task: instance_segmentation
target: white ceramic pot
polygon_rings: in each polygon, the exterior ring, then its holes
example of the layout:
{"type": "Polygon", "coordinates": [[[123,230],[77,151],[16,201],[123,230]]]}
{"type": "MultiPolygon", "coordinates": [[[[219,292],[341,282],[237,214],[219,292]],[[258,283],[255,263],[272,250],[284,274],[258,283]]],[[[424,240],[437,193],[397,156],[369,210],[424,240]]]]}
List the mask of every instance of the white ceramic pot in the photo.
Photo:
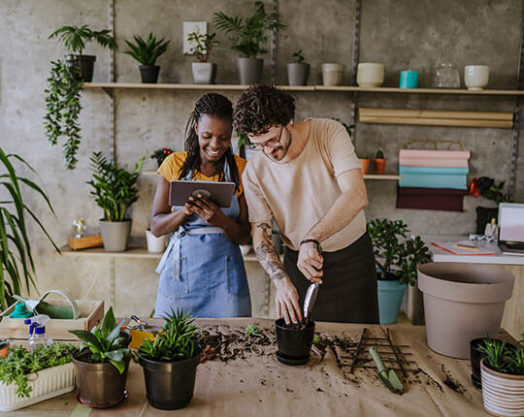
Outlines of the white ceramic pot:
{"type": "Polygon", "coordinates": [[[385,68],[383,64],[379,63],[359,63],[357,71],[357,83],[360,87],[369,88],[374,88],[379,87],[383,84],[384,80],[385,68]]]}
{"type": "Polygon", "coordinates": [[[249,254],[252,250],[252,245],[240,245],[240,250],[243,256],[245,256],[249,254]]]}
{"type": "Polygon", "coordinates": [[[334,86],[342,84],[344,70],[344,66],[342,64],[332,63],[326,63],[322,65],[322,77],[324,86],[334,86]]]}
{"type": "Polygon", "coordinates": [[[489,66],[481,65],[471,65],[465,66],[464,77],[464,82],[467,89],[472,90],[481,90],[487,86],[489,79],[489,66]]]}
{"type": "Polygon", "coordinates": [[[148,229],[146,232],[147,250],[151,253],[159,253],[163,252],[166,246],[166,235],[163,235],[159,237],[157,237],[148,229]]]}

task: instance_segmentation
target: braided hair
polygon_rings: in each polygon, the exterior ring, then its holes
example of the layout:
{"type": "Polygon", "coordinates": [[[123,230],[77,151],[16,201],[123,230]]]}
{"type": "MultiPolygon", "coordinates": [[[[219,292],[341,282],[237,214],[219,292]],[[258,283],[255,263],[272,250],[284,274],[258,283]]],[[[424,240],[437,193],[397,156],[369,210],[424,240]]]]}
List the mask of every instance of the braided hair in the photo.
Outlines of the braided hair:
{"type": "MultiPolygon", "coordinates": [[[[184,163],[180,169],[179,179],[185,177],[189,172],[200,171],[201,160],[200,155],[200,148],[197,134],[195,131],[195,127],[203,115],[213,116],[232,124],[233,107],[231,101],[223,95],[215,93],[207,93],[198,100],[186,124],[186,131],[185,150],[187,153],[187,157],[184,163]]],[[[229,147],[219,162],[219,181],[224,181],[223,167],[225,158],[230,170],[231,176],[231,181],[235,182],[237,191],[239,186],[239,173],[231,147],[229,147]]]]}

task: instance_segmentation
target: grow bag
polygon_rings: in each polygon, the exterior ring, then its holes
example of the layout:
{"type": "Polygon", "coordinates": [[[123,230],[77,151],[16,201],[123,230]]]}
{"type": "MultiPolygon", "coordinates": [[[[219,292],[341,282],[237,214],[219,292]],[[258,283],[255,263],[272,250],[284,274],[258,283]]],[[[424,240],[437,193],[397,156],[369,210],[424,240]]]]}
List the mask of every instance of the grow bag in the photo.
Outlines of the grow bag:
{"type": "Polygon", "coordinates": [[[424,302],[427,342],[431,349],[443,355],[464,359],[470,359],[470,341],[476,338],[488,336],[497,337],[504,309],[505,301],[511,297],[514,283],[514,276],[505,270],[493,267],[468,263],[440,262],[426,264],[418,266],[418,285],[424,296],[424,302]]]}

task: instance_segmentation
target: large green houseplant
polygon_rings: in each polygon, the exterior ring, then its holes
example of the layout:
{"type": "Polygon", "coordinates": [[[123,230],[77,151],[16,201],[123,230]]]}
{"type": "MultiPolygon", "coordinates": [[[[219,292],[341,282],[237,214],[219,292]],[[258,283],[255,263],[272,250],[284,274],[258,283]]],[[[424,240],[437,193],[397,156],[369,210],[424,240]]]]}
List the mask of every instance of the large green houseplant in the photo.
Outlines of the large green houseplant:
{"type": "Polygon", "coordinates": [[[131,228],[131,220],[126,218],[126,214],[128,209],[138,198],[137,180],[143,165],[145,157],[141,157],[135,165],[134,171],[130,172],[122,168],[118,167],[114,161],[108,161],[106,157],[100,152],[94,152],[91,158],[91,164],[93,172],[93,179],[87,182],[92,188],[91,194],[94,196],[96,204],[103,209],[104,216],[100,221],[101,232],[105,250],[114,252],[119,251],[125,251],[131,228]]]}
{"type": "Polygon", "coordinates": [[[142,82],[143,83],[157,83],[160,66],[155,65],[158,58],[166,52],[168,45],[170,41],[163,38],[157,40],[156,36],[150,33],[147,39],[143,39],[140,35],[133,35],[134,43],[128,40],[125,41],[129,48],[125,53],[131,56],[142,65],[139,66],[142,82]]]}
{"type": "Polygon", "coordinates": [[[146,385],[147,397],[153,407],[163,409],[179,409],[188,405],[193,395],[197,365],[199,364],[200,348],[198,344],[199,336],[193,319],[189,314],[178,311],[167,317],[163,329],[155,336],[154,340],[146,339],[138,351],[139,362],[143,368],[146,385]]]}
{"type": "Polygon", "coordinates": [[[43,224],[26,204],[24,197],[28,197],[28,192],[33,192],[42,197],[50,211],[54,213],[53,207],[44,191],[32,180],[18,174],[12,162],[17,161],[23,164],[33,172],[36,173],[24,159],[15,154],[7,154],[0,147],[0,166],[2,170],[0,174],[0,187],[5,191],[4,196],[0,202],[0,256],[2,264],[0,271],[0,306],[2,310],[15,301],[12,296],[16,294],[20,295],[25,282],[25,290],[30,293],[31,287],[35,287],[35,268],[31,246],[31,241],[26,222],[27,217],[32,218],[58,252],[58,248],[45,228],[43,224]]]}
{"type": "Polygon", "coordinates": [[[241,57],[237,59],[237,63],[241,84],[251,84],[260,82],[262,74],[263,64],[263,59],[258,57],[267,52],[265,45],[268,39],[267,32],[271,30],[279,31],[287,28],[280,20],[278,12],[267,13],[263,1],[255,1],[253,14],[249,17],[244,19],[237,16],[229,16],[222,12],[217,12],[214,14],[213,21],[218,30],[222,31],[230,36],[231,48],[240,53],[241,57]]]}

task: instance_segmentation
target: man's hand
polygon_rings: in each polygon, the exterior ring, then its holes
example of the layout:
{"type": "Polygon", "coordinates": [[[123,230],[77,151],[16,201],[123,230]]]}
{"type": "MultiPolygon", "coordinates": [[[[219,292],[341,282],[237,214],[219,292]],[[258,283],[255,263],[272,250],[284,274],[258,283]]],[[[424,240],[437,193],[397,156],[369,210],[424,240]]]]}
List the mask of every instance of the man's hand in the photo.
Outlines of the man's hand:
{"type": "Polygon", "coordinates": [[[295,287],[288,278],[275,282],[276,288],[276,297],[275,297],[277,312],[277,318],[283,317],[288,326],[291,322],[296,323],[302,320],[302,315],[299,303],[299,298],[298,293],[295,287]]]}
{"type": "Polygon", "coordinates": [[[300,247],[297,264],[298,268],[307,279],[313,283],[322,283],[322,279],[323,274],[322,269],[323,263],[323,259],[322,255],[318,253],[317,244],[312,241],[308,242],[304,242],[300,247]]]}

